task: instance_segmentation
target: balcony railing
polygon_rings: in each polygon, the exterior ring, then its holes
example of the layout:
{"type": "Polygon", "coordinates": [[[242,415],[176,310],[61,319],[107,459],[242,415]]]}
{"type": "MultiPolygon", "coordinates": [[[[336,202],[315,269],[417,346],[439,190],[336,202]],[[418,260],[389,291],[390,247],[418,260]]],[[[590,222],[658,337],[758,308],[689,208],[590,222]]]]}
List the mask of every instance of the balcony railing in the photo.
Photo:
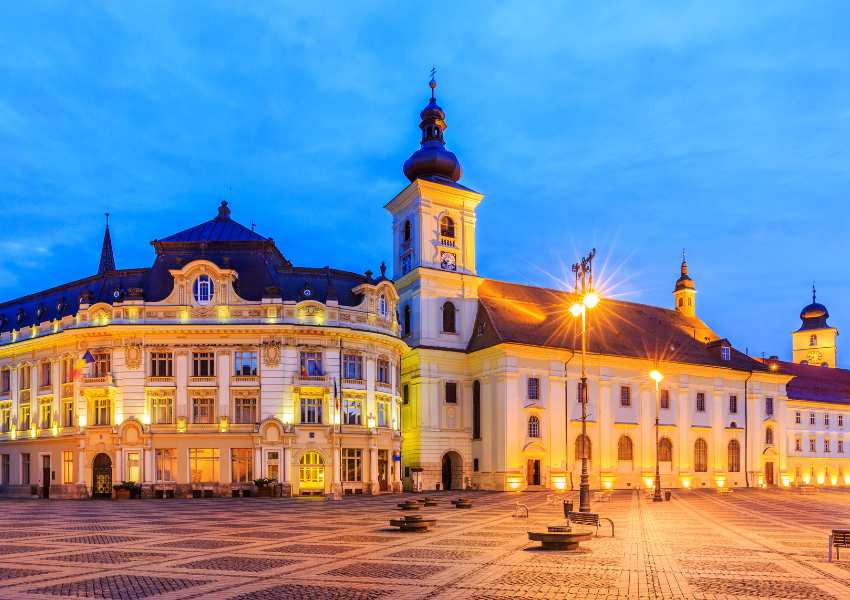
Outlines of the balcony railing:
{"type": "Polygon", "coordinates": [[[258,376],[254,375],[235,375],[231,377],[230,383],[234,385],[256,385],[259,381],[258,376]]]}
{"type": "Polygon", "coordinates": [[[319,385],[327,383],[328,379],[328,375],[308,375],[300,374],[295,377],[296,381],[300,382],[302,384],[310,384],[319,385]]]}
{"type": "Polygon", "coordinates": [[[171,387],[175,385],[175,378],[172,376],[148,376],[146,379],[146,384],[149,386],[164,386],[171,387]]]}
{"type": "Polygon", "coordinates": [[[189,378],[189,386],[214,386],[217,384],[217,380],[215,376],[194,376],[189,378]]]}
{"type": "Polygon", "coordinates": [[[110,373],[105,375],[87,376],[82,377],[82,385],[111,385],[112,381],[112,377],[110,373]]]}
{"type": "Polygon", "coordinates": [[[452,237],[440,236],[439,245],[445,247],[456,248],[456,243],[455,238],[452,237]]]}
{"type": "Polygon", "coordinates": [[[378,389],[387,390],[387,391],[391,390],[392,385],[388,382],[384,382],[376,381],[376,388],[378,389]]]}
{"type": "Polygon", "coordinates": [[[361,378],[342,378],[342,384],[345,386],[361,386],[365,385],[365,380],[361,378]]]}

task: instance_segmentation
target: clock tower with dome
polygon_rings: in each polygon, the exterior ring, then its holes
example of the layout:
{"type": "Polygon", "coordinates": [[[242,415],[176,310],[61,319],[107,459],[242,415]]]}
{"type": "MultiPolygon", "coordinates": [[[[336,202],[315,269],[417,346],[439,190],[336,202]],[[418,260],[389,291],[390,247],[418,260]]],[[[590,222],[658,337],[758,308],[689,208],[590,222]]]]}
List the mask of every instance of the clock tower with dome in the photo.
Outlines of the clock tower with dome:
{"type": "Polygon", "coordinates": [[[812,302],[803,308],[800,314],[802,324],[800,328],[792,333],[792,341],[793,363],[808,364],[817,366],[836,367],[837,361],[837,342],[838,330],[827,323],[829,316],[827,308],[823,304],[816,302],[816,291],[813,284],[812,289],[812,302]]]}

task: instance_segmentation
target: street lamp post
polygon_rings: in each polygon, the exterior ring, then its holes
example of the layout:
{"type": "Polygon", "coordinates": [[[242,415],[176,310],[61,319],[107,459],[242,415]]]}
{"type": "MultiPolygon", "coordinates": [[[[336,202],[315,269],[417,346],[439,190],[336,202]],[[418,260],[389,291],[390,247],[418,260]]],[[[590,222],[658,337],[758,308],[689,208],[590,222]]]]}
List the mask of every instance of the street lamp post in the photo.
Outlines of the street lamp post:
{"type": "Polygon", "coordinates": [[[655,488],[653,498],[653,502],[662,502],[660,471],[659,452],[659,412],[660,414],[659,385],[664,376],[656,369],[650,372],[650,377],[655,381],[655,406],[656,410],[655,421],[655,455],[656,460],[655,471],[655,488]]]}
{"type": "Polygon", "coordinates": [[[572,271],[575,275],[575,291],[579,300],[570,307],[570,312],[575,318],[581,317],[581,359],[580,363],[581,373],[581,401],[582,413],[581,418],[582,428],[580,492],[579,505],[579,512],[590,512],[590,495],[588,465],[587,430],[587,387],[586,364],[587,340],[587,310],[592,309],[599,303],[599,297],[593,290],[592,262],[596,252],[594,247],[588,255],[572,266],[572,271]]]}

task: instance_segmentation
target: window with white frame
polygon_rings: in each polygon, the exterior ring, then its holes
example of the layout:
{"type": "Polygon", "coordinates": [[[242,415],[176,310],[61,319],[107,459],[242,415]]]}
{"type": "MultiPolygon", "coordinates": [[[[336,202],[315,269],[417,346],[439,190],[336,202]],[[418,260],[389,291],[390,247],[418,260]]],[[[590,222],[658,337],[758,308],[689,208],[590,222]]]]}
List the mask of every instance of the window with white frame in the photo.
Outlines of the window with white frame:
{"type": "Polygon", "coordinates": [[[173,353],[166,351],[156,351],[150,353],[150,377],[173,377],[173,353]]]}
{"type": "Polygon", "coordinates": [[[111,425],[112,407],[112,402],[110,398],[106,397],[97,397],[92,401],[94,416],[94,425],[98,426],[111,425]]]}
{"type": "Polygon", "coordinates": [[[43,429],[48,429],[52,427],[53,419],[53,403],[52,398],[48,397],[39,400],[39,427],[43,429]]]}
{"type": "Polygon", "coordinates": [[[300,422],[304,424],[322,424],[322,399],[315,397],[302,397],[300,400],[300,411],[301,415],[300,422]]]}
{"type": "Polygon", "coordinates": [[[527,381],[527,398],[530,400],[539,400],[540,382],[539,378],[535,377],[529,377],[527,381]]]}
{"type": "Polygon", "coordinates": [[[729,414],[737,414],[738,410],[738,399],[737,395],[729,395],[729,414]]]}
{"type": "Polygon", "coordinates": [[[173,421],[173,411],[174,403],[173,398],[169,395],[155,395],[150,398],[151,410],[151,422],[154,424],[171,424],[173,421]]]}
{"type": "Polygon", "coordinates": [[[137,451],[126,452],[126,481],[138,483],[142,481],[142,474],[141,453],[137,451]]]}
{"type": "Polygon", "coordinates": [[[722,360],[727,361],[731,360],[731,348],[728,346],[721,346],[721,356],[722,360]]]}
{"type": "Polygon", "coordinates": [[[378,304],[379,313],[382,318],[386,319],[388,315],[388,304],[385,295],[381,294],[379,297],[378,304]]]}
{"type": "Polygon", "coordinates": [[[390,383],[390,368],[389,361],[385,359],[378,359],[377,363],[376,382],[387,385],[390,383]]]}
{"type": "Polygon", "coordinates": [[[352,353],[345,353],[343,356],[343,378],[352,381],[363,381],[363,359],[361,355],[352,353]]]}
{"type": "Polygon", "coordinates": [[[829,439],[825,439],[824,442],[824,451],[825,453],[829,453],[831,452],[831,448],[830,441],[829,439]]]}
{"type": "Polygon", "coordinates": [[[796,411],[795,414],[795,423],[797,424],[801,424],[801,413],[800,411],[796,411]]]}
{"type": "Polygon", "coordinates": [[[8,433],[11,429],[11,402],[4,402],[0,404],[0,433],[8,433]]]}
{"type": "Polygon", "coordinates": [[[257,376],[257,363],[258,353],[255,351],[236,351],[234,354],[234,376],[257,376]]]}
{"type": "Polygon", "coordinates": [[[192,399],[192,422],[196,424],[211,424],[215,422],[215,398],[211,396],[194,396],[192,399]]]}
{"type": "Polygon", "coordinates": [[[64,484],[70,484],[75,483],[73,451],[62,451],[62,473],[63,475],[62,480],[64,484]]]}
{"type": "Polygon", "coordinates": [[[810,413],[809,420],[810,425],[815,425],[816,423],[816,417],[814,412],[810,413]]]}
{"type": "Polygon", "coordinates": [[[348,425],[362,425],[362,399],[350,396],[344,396],[342,403],[342,423],[348,425]]]}
{"type": "Polygon", "coordinates": [[[357,482],[362,481],[362,449],[342,448],[342,479],[346,482],[357,482]]]}
{"type": "Polygon", "coordinates": [[[111,354],[104,352],[101,352],[93,354],[94,361],[90,366],[90,372],[92,377],[108,377],[111,373],[111,354]]]}
{"type": "Polygon", "coordinates": [[[324,375],[323,369],[322,352],[318,351],[300,351],[300,370],[302,378],[316,377],[320,377],[324,375]]]}
{"type": "Polygon", "coordinates": [[[239,395],[234,400],[234,423],[247,424],[256,423],[258,414],[257,406],[258,402],[256,396],[247,396],[239,395]]]}
{"type": "Polygon", "coordinates": [[[809,441],[809,451],[812,452],[816,452],[816,442],[815,438],[810,438],[809,441]]]}
{"type": "Polygon", "coordinates": [[[390,403],[385,400],[379,400],[376,402],[377,406],[377,427],[388,427],[390,424],[390,403]]]}
{"type": "Polygon", "coordinates": [[[195,279],[193,286],[193,295],[197,304],[202,305],[208,305],[212,302],[214,294],[214,286],[213,282],[209,276],[204,274],[195,279]]]}
{"type": "Polygon", "coordinates": [[[696,412],[705,412],[706,408],[705,397],[705,392],[698,392],[696,395],[696,412]]]}
{"type": "Polygon", "coordinates": [[[628,386],[620,386],[620,401],[622,407],[627,407],[631,406],[631,388],[628,386]]]}
{"type": "Polygon", "coordinates": [[[22,404],[19,407],[18,430],[29,430],[31,426],[31,405],[28,403],[22,404]]]}
{"type": "Polygon", "coordinates": [[[528,425],[527,429],[529,438],[540,438],[540,422],[539,418],[535,415],[531,415],[528,419],[528,425]]]}
{"type": "Polygon", "coordinates": [[[192,353],[192,377],[215,377],[215,353],[211,351],[200,351],[192,353]]]}
{"type": "Polygon", "coordinates": [[[177,450],[173,448],[157,448],[155,451],[155,473],[156,481],[161,482],[171,482],[176,481],[177,469],[177,450]]]}

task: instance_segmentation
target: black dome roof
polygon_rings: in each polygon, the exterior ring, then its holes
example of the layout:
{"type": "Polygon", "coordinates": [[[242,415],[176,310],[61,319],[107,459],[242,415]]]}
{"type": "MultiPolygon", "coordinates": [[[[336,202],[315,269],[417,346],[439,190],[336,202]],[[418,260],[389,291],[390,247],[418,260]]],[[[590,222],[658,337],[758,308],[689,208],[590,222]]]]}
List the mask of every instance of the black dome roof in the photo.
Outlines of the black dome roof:
{"type": "Polygon", "coordinates": [[[445,178],[455,182],[459,180],[462,174],[462,168],[456,155],[445,148],[444,133],[446,127],[444,110],[437,104],[434,92],[437,82],[432,79],[429,83],[432,93],[429,103],[420,114],[421,121],[419,126],[422,131],[421,148],[412,154],[404,163],[403,170],[406,177],[412,182],[417,178],[438,177],[445,178]]]}
{"type": "Polygon", "coordinates": [[[816,291],[813,284],[812,291],[812,302],[804,307],[800,313],[800,318],[802,322],[801,330],[826,328],[829,327],[827,320],[830,317],[827,309],[823,304],[816,302],[816,291]]]}

